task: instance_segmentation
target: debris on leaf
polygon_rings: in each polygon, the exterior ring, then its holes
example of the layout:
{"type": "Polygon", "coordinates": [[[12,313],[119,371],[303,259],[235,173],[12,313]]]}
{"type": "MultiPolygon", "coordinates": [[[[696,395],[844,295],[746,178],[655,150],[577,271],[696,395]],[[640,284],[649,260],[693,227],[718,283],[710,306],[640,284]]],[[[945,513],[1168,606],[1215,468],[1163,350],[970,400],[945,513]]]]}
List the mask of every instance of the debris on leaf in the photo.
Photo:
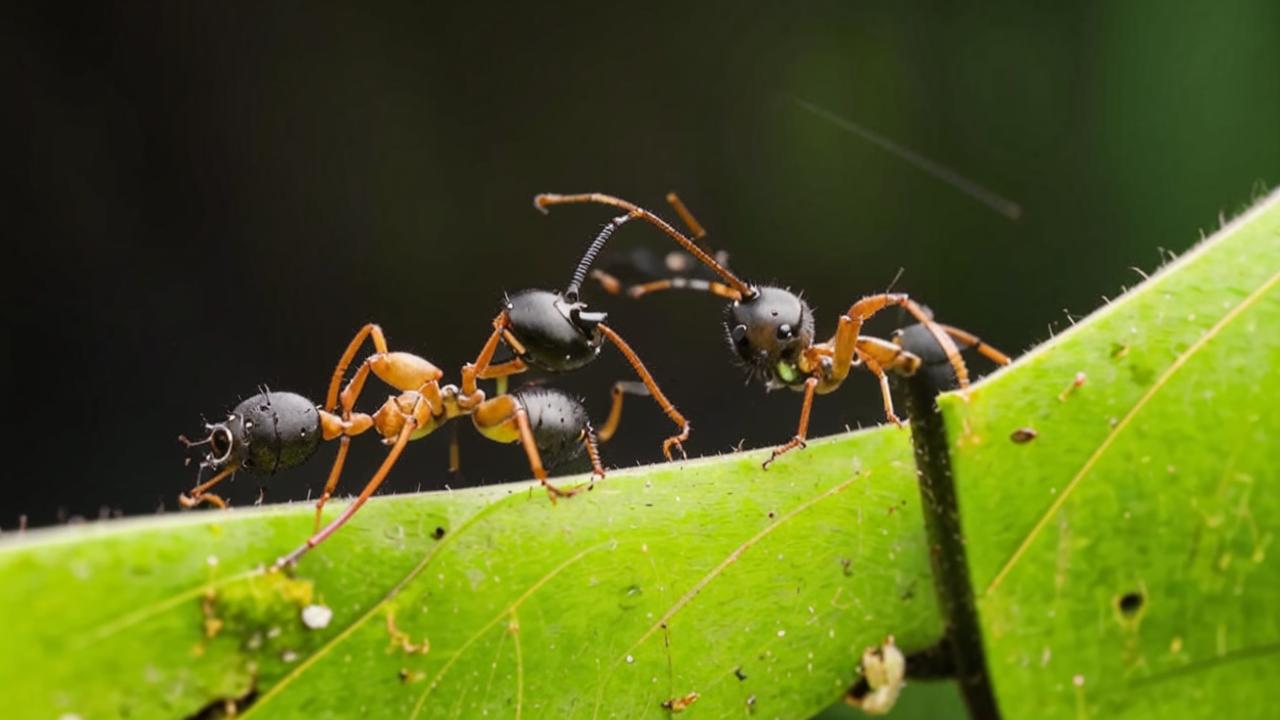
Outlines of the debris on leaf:
{"type": "Polygon", "coordinates": [[[1035,439],[1039,435],[1035,429],[1028,427],[1023,427],[1017,429],[1011,433],[1010,437],[1013,442],[1019,444],[1025,444],[1035,439]]]}
{"type": "Polygon", "coordinates": [[[310,604],[303,608],[301,612],[301,620],[306,627],[313,630],[318,630],[327,627],[333,618],[333,613],[332,609],[324,605],[316,604],[310,604]]]}
{"type": "Polygon", "coordinates": [[[893,636],[888,636],[882,645],[868,647],[862,655],[861,670],[866,687],[864,692],[859,693],[860,688],[856,688],[845,696],[846,703],[870,715],[881,715],[888,714],[895,704],[905,682],[905,657],[895,644],[893,636]]]}
{"type": "Polygon", "coordinates": [[[674,713],[682,712],[698,700],[700,696],[697,692],[691,692],[681,697],[670,699],[662,703],[662,707],[674,713]]]}
{"type": "Polygon", "coordinates": [[[419,653],[426,655],[430,649],[430,640],[424,637],[421,643],[415,644],[410,636],[396,626],[394,610],[388,607],[386,615],[386,626],[390,639],[388,652],[397,648],[409,654],[419,653]]]}

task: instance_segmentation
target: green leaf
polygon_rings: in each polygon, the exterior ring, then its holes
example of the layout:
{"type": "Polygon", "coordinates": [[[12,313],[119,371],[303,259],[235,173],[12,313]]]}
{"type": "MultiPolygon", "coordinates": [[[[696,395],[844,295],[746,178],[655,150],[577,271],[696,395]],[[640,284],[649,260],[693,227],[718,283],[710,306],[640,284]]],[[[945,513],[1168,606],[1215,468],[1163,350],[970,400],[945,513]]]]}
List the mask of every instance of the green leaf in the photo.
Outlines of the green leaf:
{"type": "Polygon", "coordinates": [[[590,493],[553,505],[527,485],[379,499],[298,565],[295,578],[255,570],[300,542],[312,527],[310,506],[198,514],[37,532],[0,549],[0,615],[7,647],[21,649],[0,654],[8,717],[181,717],[238,697],[253,717],[509,717],[667,717],[662,702],[697,691],[696,715],[741,715],[750,702],[768,716],[804,716],[822,709],[851,685],[862,650],[892,632],[906,650],[931,645],[941,634],[906,431],[884,428],[820,441],[762,473],[759,452],[613,474],[590,493]],[[303,607],[314,602],[334,611],[329,627],[311,631],[299,619],[303,607]],[[393,641],[388,614],[411,647],[430,642],[426,653],[393,641]]]}
{"type": "Polygon", "coordinates": [[[1265,708],[1280,670],[1280,562],[1274,542],[1280,530],[1280,293],[1280,196],[1275,194],[1151,280],[968,393],[942,398],[971,573],[983,627],[987,662],[1001,709],[1008,717],[1214,716],[1233,708],[1265,708]],[[1018,444],[1011,436],[1020,429],[1034,430],[1035,438],[1018,444]]]}

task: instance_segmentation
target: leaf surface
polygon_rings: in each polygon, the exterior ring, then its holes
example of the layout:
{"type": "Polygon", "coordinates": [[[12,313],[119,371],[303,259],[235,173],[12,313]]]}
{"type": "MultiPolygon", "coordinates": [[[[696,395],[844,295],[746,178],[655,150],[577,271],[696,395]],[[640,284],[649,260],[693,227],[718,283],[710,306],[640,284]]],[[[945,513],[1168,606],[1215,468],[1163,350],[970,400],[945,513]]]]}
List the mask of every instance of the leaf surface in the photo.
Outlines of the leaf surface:
{"type": "Polygon", "coordinates": [[[987,661],[1002,710],[1009,717],[1209,716],[1229,707],[1262,709],[1280,670],[1280,564],[1274,543],[1280,526],[1280,330],[1280,195],[1273,195],[1161,273],[1017,363],[973,388],[966,400],[954,394],[943,399],[972,579],[984,630],[987,661]],[[1019,443],[1012,438],[1018,430],[1034,430],[1035,438],[1019,443]]]}
{"type": "Polygon", "coordinates": [[[0,615],[12,621],[5,638],[22,653],[5,653],[3,674],[19,717],[183,717],[237,698],[245,717],[666,717],[662,702],[697,692],[691,715],[739,715],[751,708],[783,716],[808,716],[831,702],[854,680],[860,651],[892,631],[905,648],[925,647],[941,635],[906,433],[892,427],[823,440],[763,473],[756,452],[614,474],[587,494],[553,505],[526,485],[379,499],[299,565],[293,578],[257,569],[306,537],[312,517],[308,506],[191,515],[33,533],[0,549],[0,615]],[[300,612],[313,603],[333,610],[328,628],[307,629],[300,612]]]}

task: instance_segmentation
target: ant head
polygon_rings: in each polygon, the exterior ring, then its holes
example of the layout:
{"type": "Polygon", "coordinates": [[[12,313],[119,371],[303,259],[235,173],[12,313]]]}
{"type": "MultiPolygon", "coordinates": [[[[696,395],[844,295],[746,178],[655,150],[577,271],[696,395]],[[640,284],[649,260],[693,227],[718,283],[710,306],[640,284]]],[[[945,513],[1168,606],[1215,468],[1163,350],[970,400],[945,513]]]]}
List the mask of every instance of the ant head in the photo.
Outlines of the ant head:
{"type": "Polygon", "coordinates": [[[603,339],[597,327],[608,319],[605,313],[588,311],[588,305],[563,293],[534,289],[528,289],[507,296],[505,305],[510,331],[524,349],[519,358],[538,369],[550,372],[563,372],[575,369],[589,363],[598,355],[603,339]]]}
{"type": "Polygon", "coordinates": [[[237,466],[241,465],[248,453],[248,443],[242,436],[240,418],[230,414],[224,422],[204,424],[207,434],[199,440],[190,440],[184,436],[179,436],[179,441],[189,449],[207,446],[207,450],[199,463],[200,468],[210,470],[215,472],[232,465],[237,466]]]}
{"type": "Polygon", "coordinates": [[[811,309],[804,300],[790,290],[767,286],[758,286],[754,295],[734,302],[726,309],[725,326],[731,347],[753,377],[775,388],[792,384],[802,378],[797,366],[801,352],[812,345],[814,323],[811,309]]]}

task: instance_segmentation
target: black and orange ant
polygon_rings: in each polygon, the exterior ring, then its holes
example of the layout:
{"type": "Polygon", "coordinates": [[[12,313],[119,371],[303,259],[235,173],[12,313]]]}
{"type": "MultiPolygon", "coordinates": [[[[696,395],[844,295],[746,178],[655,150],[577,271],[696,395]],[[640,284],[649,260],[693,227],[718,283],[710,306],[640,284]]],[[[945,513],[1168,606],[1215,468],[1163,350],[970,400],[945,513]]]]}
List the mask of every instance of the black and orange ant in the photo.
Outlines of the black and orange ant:
{"type": "Polygon", "coordinates": [[[485,394],[477,386],[477,380],[504,378],[533,369],[555,374],[575,370],[595,361],[607,340],[620,352],[640,379],[640,383],[618,382],[613,387],[613,407],[599,437],[607,441],[616,429],[624,395],[650,395],[678,429],[677,433],[665,439],[662,448],[665,457],[671,461],[673,445],[684,454],[683,443],[690,435],[690,424],[664,394],[640,358],[616,330],[606,324],[607,313],[589,311],[579,292],[595,258],[613,233],[624,221],[615,220],[604,227],[581,258],[565,291],[527,289],[508,294],[499,313],[492,321],[493,330],[474,361],[463,367],[458,401],[461,408],[468,410],[485,401],[485,394]],[[494,363],[494,356],[501,343],[515,356],[510,360],[494,363]]]}
{"type": "MultiPolygon", "coordinates": [[[[934,322],[929,312],[902,293],[883,292],[858,299],[839,319],[834,335],[826,342],[815,342],[814,318],[810,307],[797,293],[783,287],[747,284],[695,243],[653,213],[620,198],[597,193],[567,195],[543,194],[535,197],[535,206],[544,212],[554,205],[590,203],[608,205],[625,211],[623,218],[641,218],[655,225],[719,277],[719,281],[695,283],[673,279],[659,280],[624,290],[633,297],[668,289],[685,288],[705,291],[732,301],[724,313],[724,327],[731,347],[752,378],[765,384],[768,389],[788,388],[805,393],[797,431],[788,442],[774,449],[764,467],[794,448],[805,446],[813,395],[830,393],[841,385],[853,367],[863,366],[879,379],[886,418],[898,425],[902,423],[895,414],[886,371],[912,374],[921,366],[921,359],[900,344],[861,334],[863,323],[890,305],[902,307],[930,334],[945,355],[962,389],[968,385],[968,372],[956,344],[974,347],[998,365],[1010,362],[1006,356],[965,331],[934,322]]],[[[706,235],[702,227],[674,193],[666,198],[698,240],[706,235]]],[[[601,284],[611,290],[607,278],[601,284]]]]}
{"type": "Polygon", "coordinates": [[[594,480],[604,476],[595,445],[613,436],[620,421],[623,399],[626,394],[651,395],[680,431],[662,443],[666,458],[689,437],[690,426],[658,386],[638,356],[615,330],[605,324],[607,313],[589,312],[578,292],[593,261],[620,222],[614,222],[595,238],[576,268],[570,284],[563,292],[529,289],[508,295],[476,360],[462,368],[460,387],[440,384],[443,373],[428,360],[406,352],[390,352],[379,326],[369,323],[354,336],[332,374],[325,404],[319,410],[300,395],[264,393],[243,403],[226,423],[211,426],[204,441],[214,448],[201,465],[217,472],[211,480],[198,484],[183,504],[225,504],[208,490],[237,470],[279,469],[305,461],[315,449],[317,428],[325,440],[340,439],[340,447],[316,508],[316,532],[305,545],[280,561],[289,564],[338,528],[377,490],[409,440],[423,437],[456,416],[470,415],[480,433],[499,442],[522,441],[534,475],[554,499],[574,495],[581,487],[563,489],[549,483],[538,451],[580,442],[591,456],[594,480]],[[483,379],[502,380],[531,368],[560,373],[582,367],[598,357],[606,339],[620,351],[642,381],[614,383],[612,410],[597,436],[579,402],[559,391],[534,386],[488,398],[477,382],[483,379]],[[320,529],[323,508],[337,487],[351,438],[374,427],[392,449],[355,501],[328,525],[320,529]],[[354,405],[371,372],[398,391],[373,415],[355,412],[354,405]],[[345,373],[366,341],[373,341],[375,352],[365,359],[339,393],[345,373]],[[511,350],[515,358],[498,364],[492,362],[500,342],[511,350]],[[274,417],[269,424],[290,430],[283,435],[266,433],[267,416],[274,417]],[[278,404],[288,417],[282,421],[271,408],[278,404]],[[264,457],[253,463],[255,443],[264,457]],[[288,447],[288,464],[280,449],[288,447]]]}
{"type": "Polygon", "coordinates": [[[597,437],[584,407],[576,398],[560,390],[541,386],[523,387],[463,408],[457,386],[439,384],[442,373],[425,359],[409,353],[389,351],[380,327],[369,323],[358,332],[335,369],[323,407],[296,393],[265,390],[239,404],[223,422],[206,424],[207,436],[197,442],[180,438],[188,447],[209,446],[200,466],[216,474],[179,498],[186,508],[206,502],[222,508],[227,504],[210,489],[238,471],[269,474],[302,464],[314,454],[321,440],[340,439],[340,447],[316,510],[316,531],[303,545],[277,562],[277,567],[291,564],[342,526],[375,493],[409,441],[423,438],[453,418],[468,414],[479,433],[500,443],[521,442],[534,475],[554,498],[574,495],[585,487],[561,488],[548,482],[546,468],[573,459],[585,451],[593,467],[592,482],[605,477],[597,447],[597,437]],[[347,455],[350,438],[375,429],[391,450],[356,499],[326,526],[320,527],[323,507],[337,485],[347,455]],[[370,372],[400,391],[371,415],[353,410],[370,372]],[[372,340],[376,351],[365,360],[339,393],[345,371],[366,339],[372,340]]]}

